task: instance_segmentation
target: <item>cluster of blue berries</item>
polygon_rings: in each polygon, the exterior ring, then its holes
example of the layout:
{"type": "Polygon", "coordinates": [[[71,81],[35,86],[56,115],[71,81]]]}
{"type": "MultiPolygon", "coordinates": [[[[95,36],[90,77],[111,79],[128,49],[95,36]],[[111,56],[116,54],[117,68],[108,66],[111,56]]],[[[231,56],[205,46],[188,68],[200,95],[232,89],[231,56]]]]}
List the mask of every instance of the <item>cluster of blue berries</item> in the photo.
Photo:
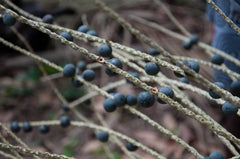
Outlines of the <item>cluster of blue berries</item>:
{"type": "Polygon", "coordinates": [[[182,44],[183,48],[187,50],[191,49],[193,45],[198,43],[198,39],[199,40],[197,35],[196,34],[192,34],[194,35],[191,35],[188,41],[184,41],[182,44]]]}
{"type": "Polygon", "coordinates": [[[84,25],[80,25],[82,26],[79,26],[77,30],[80,32],[88,34],[93,36],[97,36],[97,35],[96,31],[92,30],[90,30],[88,26],[84,25]]]}

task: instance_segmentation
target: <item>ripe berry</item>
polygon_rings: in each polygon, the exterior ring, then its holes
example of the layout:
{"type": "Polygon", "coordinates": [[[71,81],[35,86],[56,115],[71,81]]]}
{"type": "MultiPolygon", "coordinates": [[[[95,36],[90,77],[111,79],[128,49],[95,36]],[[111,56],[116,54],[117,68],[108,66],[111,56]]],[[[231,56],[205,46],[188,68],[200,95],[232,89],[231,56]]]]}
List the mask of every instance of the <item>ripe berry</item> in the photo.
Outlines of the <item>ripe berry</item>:
{"type": "Polygon", "coordinates": [[[90,30],[85,33],[93,36],[97,36],[97,35],[96,31],[92,30],[90,30]]]}
{"type": "Polygon", "coordinates": [[[52,24],[54,19],[52,15],[51,14],[47,14],[43,16],[42,21],[42,22],[52,24]]]}
{"type": "Polygon", "coordinates": [[[126,146],[126,148],[130,151],[135,151],[139,148],[136,146],[131,143],[127,142],[125,146],[126,146]]]}
{"type": "Polygon", "coordinates": [[[84,80],[85,79],[86,81],[90,81],[94,80],[95,76],[95,72],[91,69],[87,69],[85,70],[84,70],[82,74],[84,80]]]}
{"type": "MultiPolygon", "coordinates": [[[[216,99],[221,98],[220,96],[215,93],[210,89],[209,92],[209,94],[211,97],[216,99]]],[[[219,87],[223,89],[225,89],[225,85],[221,82],[215,82],[214,84],[219,87]]]]}
{"type": "MultiPolygon", "coordinates": [[[[165,87],[162,87],[157,91],[164,94],[170,98],[173,98],[174,96],[174,91],[172,90],[173,89],[167,86],[163,86],[165,87]]],[[[164,104],[166,103],[159,98],[157,98],[157,101],[162,104],[164,104]]]]}
{"type": "Polygon", "coordinates": [[[66,77],[74,77],[75,75],[76,69],[74,65],[72,64],[66,64],[63,69],[63,76],[66,77]]]}
{"type": "Polygon", "coordinates": [[[222,112],[223,110],[224,114],[229,115],[233,115],[237,113],[238,109],[239,108],[235,106],[226,101],[223,105],[222,108],[222,112]]]}
{"type": "Polygon", "coordinates": [[[129,94],[126,98],[126,103],[130,106],[137,104],[137,99],[136,95],[132,94],[129,94]]]}
{"type": "Polygon", "coordinates": [[[14,25],[16,23],[16,19],[9,14],[8,13],[4,13],[3,18],[2,19],[4,24],[10,26],[14,25]]]}
{"type": "Polygon", "coordinates": [[[106,112],[112,112],[116,110],[116,105],[114,100],[109,98],[108,98],[104,100],[103,106],[106,112]]]}
{"type": "Polygon", "coordinates": [[[61,106],[63,110],[67,112],[68,111],[70,110],[68,106],[67,105],[63,103],[61,106]]]}
{"type": "Polygon", "coordinates": [[[235,80],[237,81],[233,81],[230,86],[230,89],[233,94],[236,94],[240,92],[240,80],[235,80]]]}
{"type": "Polygon", "coordinates": [[[73,41],[73,38],[71,34],[66,32],[62,32],[61,34],[60,32],[60,36],[64,37],[65,39],[69,41],[73,41]]]}
{"type": "Polygon", "coordinates": [[[13,121],[15,122],[12,122],[10,127],[11,131],[15,133],[19,132],[21,128],[20,127],[18,123],[19,122],[13,121]]]}
{"type": "Polygon", "coordinates": [[[86,62],[84,61],[79,61],[77,64],[77,68],[82,71],[86,69],[86,62]]]}
{"type": "MultiPolygon", "coordinates": [[[[112,64],[121,69],[122,69],[123,65],[122,67],[122,63],[119,59],[115,58],[113,58],[107,61],[112,64]]],[[[116,75],[116,73],[111,71],[109,68],[105,67],[105,71],[108,75],[113,76],[111,75],[116,75]]]]}
{"type": "Polygon", "coordinates": [[[187,50],[191,49],[192,45],[193,44],[189,41],[184,41],[182,44],[183,48],[187,50]]]}
{"type": "Polygon", "coordinates": [[[224,159],[224,156],[219,152],[214,152],[212,153],[211,153],[209,157],[212,159],[224,159]]]}
{"type": "Polygon", "coordinates": [[[100,45],[97,49],[98,54],[101,56],[106,57],[110,57],[112,54],[112,50],[111,46],[105,44],[101,44],[103,45],[100,45]]]}
{"type": "Polygon", "coordinates": [[[60,124],[62,127],[66,127],[70,125],[70,120],[68,116],[62,116],[60,119],[60,124]]]}
{"type": "Polygon", "coordinates": [[[220,64],[224,63],[224,59],[221,55],[215,54],[214,54],[211,59],[211,61],[213,64],[222,65],[220,64]]]}
{"type": "Polygon", "coordinates": [[[96,135],[97,139],[102,142],[107,142],[109,137],[108,133],[104,131],[98,131],[96,135]]]}
{"type": "Polygon", "coordinates": [[[196,44],[198,41],[199,40],[198,35],[194,34],[192,34],[189,39],[191,44],[196,44]]]}
{"type": "Polygon", "coordinates": [[[71,82],[74,87],[80,87],[84,84],[82,83],[76,79],[72,78],[71,82]]]}
{"type": "Polygon", "coordinates": [[[188,78],[184,77],[180,77],[182,78],[179,78],[179,82],[180,81],[184,83],[189,84],[189,82],[188,78]]]}
{"type": "Polygon", "coordinates": [[[49,126],[44,125],[40,125],[42,126],[39,126],[39,131],[44,134],[48,133],[50,129],[49,126]]]}
{"type": "Polygon", "coordinates": [[[121,106],[125,105],[126,101],[126,100],[125,96],[121,93],[118,93],[114,94],[114,100],[113,98],[114,101],[117,106],[121,106]]]}
{"type": "Polygon", "coordinates": [[[77,30],[80,32],[86,33],[88,30],[89,32],[89,30],[88,26],[84,25],[80,25],[82,26],[79,26],[77,30]]]}
{"type": "Polygon", "coordinates": [[[160,70],[160,69],[158,65],[153,63],[154,62],[150,62],[146,63],[146,64],[144,68],[145,72],[150,75],[156,75],[160,70]]]}
{"type": "Polygon", "coordinates": [[[155,100],[154,96],[148,92],[144,91],[143,91],[139,93],[137,99],[137,101],[138,105],[139,105],[146,108],[150,107],[154,104],[155,100]]]}
{"type": "MultiPolygon", "coordinates": [[[[137,72],[129,71],[128,72],[128,73],[136,78],[139,78],[139,74],[137,72]]],[[[134,84],[130,81],[130,80],[126,79],[128,83],[134,84]]]]}
{"type": "Polygon", "coordinates": [[[199,72],[200,67],[198,63],[199,62],[193,61],[188,61],[187,64],[188,67],[193,70],[197,73],[199,72]]]}
{"type": "Polygon", "coordinates": [[[32,127],[29,122],[24,122],[22,126],[22,130],[25,132],[31,132],[32,131],[32,127]]]}
{"type": "Polygon", "coordinates": [[[153,48],[150,48],[150,52],[149,50],[150,55],[155,56],[160,54],[158,51],[153,48]]]}

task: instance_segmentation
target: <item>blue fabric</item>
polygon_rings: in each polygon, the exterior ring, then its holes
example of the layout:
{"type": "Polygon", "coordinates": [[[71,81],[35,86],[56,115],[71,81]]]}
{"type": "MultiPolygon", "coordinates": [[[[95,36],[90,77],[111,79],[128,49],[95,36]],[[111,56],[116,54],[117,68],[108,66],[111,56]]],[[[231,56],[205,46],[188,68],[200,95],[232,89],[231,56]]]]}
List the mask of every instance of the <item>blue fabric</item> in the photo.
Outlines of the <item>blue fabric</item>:
{"type": "MultiPolygon", "coordinates": [[[[240,60],[240,36],[238,36],[236,32],[231,28],[229,24],[225,22],[221,16],[213,9],[212,9],[210,5],[208,5],[207,12],[207,16],[209,20],[215,24],[215,34],[214,38],[212,42],[212,46],[227,53],[232,56],[240,60]]],[[[239,0],[216,0],[214,1],[231,20],[240,27],[240,5],[239,0]]],[[[213,78],[215,82],[220,82],[224,83],[227,87],[229,87],[232,81],[227,74],[217,70],[213,70],[213,78]]],[[[234,64],[227,60],[225,60],[224,64],[230,69],[238,73],[240,73],[240,68],[238,67],[234,64]]]]}

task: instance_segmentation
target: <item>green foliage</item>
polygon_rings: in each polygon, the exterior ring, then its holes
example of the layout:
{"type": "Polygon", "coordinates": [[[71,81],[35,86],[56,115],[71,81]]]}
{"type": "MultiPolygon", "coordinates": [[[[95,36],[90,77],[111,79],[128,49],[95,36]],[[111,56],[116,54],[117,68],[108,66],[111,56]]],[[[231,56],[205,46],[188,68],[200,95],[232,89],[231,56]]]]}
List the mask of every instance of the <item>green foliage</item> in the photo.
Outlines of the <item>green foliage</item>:
{"type": "Polygon", "coordinates": [[[79,139],[77,137],[73,137],[71,141],[63,147],[63,154],[69,157],[71,157],[73,154],[73,150],[75,146],[79,143],[79,139]]]}

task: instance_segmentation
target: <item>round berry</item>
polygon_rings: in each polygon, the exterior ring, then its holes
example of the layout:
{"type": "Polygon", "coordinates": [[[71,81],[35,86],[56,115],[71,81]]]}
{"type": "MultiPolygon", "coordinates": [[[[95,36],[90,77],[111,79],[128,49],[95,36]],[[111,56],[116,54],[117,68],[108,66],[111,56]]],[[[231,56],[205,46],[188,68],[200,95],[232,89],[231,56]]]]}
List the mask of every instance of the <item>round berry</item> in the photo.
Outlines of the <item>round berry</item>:
{"type": "Polygon", "coordinates": [[[70,125],[70,120],[68,116],[62,116],[60,119],[60,124],[62,127],[66,127],[70,125]]]}
{"type": "MultiPolygon", "coordinates": [[[[122,67],[122,62],[117,58],[113,58],[107,61],[112,64],[121,69],[122,69],[123,65],[122,67]]],[[[108,75],[113,76],[111,75],[116,75],[116,73],[111,71],[109,68],[105,67],[105,71],[108,75]]]]}
{"type": "Polygon", "coordinates": [[[193,70],[197,73],[199,72],[200,68],[199,64],[197,63],[199,62],[193,61],[188,61],[187,64],[188,67],[193,70]]]}
{"type": "Polygon", "coordinates": [[[77,64],[77,68],[82,71],[86,69],[86,62],[84,61],[79,61],[77,64]]]}
{"type": "Polygon", "coordinates": [[[96,135],[97,139],[102,142],[107,142],[109,137],[108,133],[104,131],[98,131],[96,135]]]}
{"type": "Polygon", "coordinates": [[[137,99],[136,95],[132,94],[129,94],[126,98],[126,103],[131,106],[137,104],[137,99]]]}
{"type": "Polygon", "coordinates": [[[71,82],[74,87],[80,87],[84,84],[79,81],[79,80],[72,78],[71,82]]]}
{"type": "MultiPolygon", "coordinates": [[[[129,71],[128,72],[129,74],[136,78],[139,78],[139,74],[137,72],[129,71]]],[[[128,83],[129,83],[133,84],[130,80],[126,79],[128,83]]]]}
{"type": "Polygon", "coordinates": [[[220,64],[224,63],[224,59],[221,55],[215,54],[214,54],[211,59],[211,61],[213,64],[222,65],[220,64]]]}
{"type": "Polygon", "coordinates": [[[22,125],[22,130],[25,132],[31,132],[32,131],[32,127],[29,122],[24,122],[22,125]]]}
{"type": "Polygon", "coordinates": [[[188,78],[184,77],[180,77],[182,78],[179,78],[179,82],[180,81],[184,83],[189,84],[189,82],[188,78]]]}
{"type": "Polygon", "coordinates": [[[61,106],[63,110],[67,112],[68,111],[70,110],[68,106],[67,105],[63,103],[61,106]]]}
{"type": "Polygon", "coordinates": [[[150,93],[145,91],[143,91],[139,93],[137,99],[137,101],[138,105],[139,105],[146,108],[150,107],[154,104],[155,100],[154,96],[150,93]]]}
{"type": "Polygon", "coordinates": [[[237,81],[233,81],[230,86],[230,89],[232,93],[236,94],[240,92],[240,80],[235,80],[237,81]]]}
{"type": "Polygon", "coordinates": [[[54,19],[52,15],[50,14],[46,14],[44,17],[43,15],[42,22],[52,24],[54,19]]]}
{"type": "Polygon", "coordinates": [[[189,41],[184,41],[182,44],[183,48],[187,50],[191,49],[192,47],[192,43],[189,41]]]}
{"type": "Polygon", "coordinates": [[[66,64],[63,69],[63,76],[66,77],[74,77],[76,72],[76,69],[74,65],[72,64],[66,64]]]}
{"type": "Polygon", "coordinates": [[[110,57],[112,54],[112,50],[111,46],[105,44],[101,44],[103,45],[100,45],[97,49],[98,54],[101,56],[106,57],[110,57]]]}
{"type": "Polygon", "coordinates": [[[79,26],[77,30],[80,32],[81,32],[85,33],[89,31],[89,30],[88,26],[84,25],[80,25],[82,26],[79,26]]]}
{"type": "Polygon", "coordinates": [[[144,68],[145,72],[150,75],[156,75],[160,70],[160,69],[158,65],[153,63],[154,62],[150,62],[146,63],[146,64],[144,68]]]}
{"type": "Polygon", "coordinates": [[[65,39],[69,41],[73,41],[73,38],[71,34],[66,32],[62,32],[61,34],[60,32],[60,36],[64,37],[65,39]]]}
{"type": "Polygon", "coordinates": [[[149,50],[150,55],[155,56],[160,54],[158,51],[153,48],[150,48],[150,52],[149,50]]]}
{"type": "Polygon", "coordinates": [[[90,30],[85,33],[88,34],[92,36],[97,36],[97,35],[96,31],[92,30],[90,30]]]}
{"type": "Polygon", "coordinates": [[[127,142],[125,146],[126,146],[126,148],[130,151],[135,151],[139,148],[136,146],[131,143],[127,142]]]}
{"type": "Polygon", "coordinates": [[[15,133],[19,132],[21,128],[20,127],[18,123],[18,122],[15,121],[11,123],[10,127],[11,131],[15,133]]]}
{"type": "Polygon", "coordinates": [[[194,34],[192,34],[189,39],[191,44],[196,44],[198,41],[199,40],[198,35],[194,34]]]}
{"type": "Polygon", "coordinates": [[[224,156],[219,152],[214,152],[212,153],[211,153],[209,157],[212,159],[224,159],[224,156]]]}
{"type": "Polygon", "coordinates": [[[116,110],[116,105],[114,100],[109,98],[108,98],[104,100],[103,106],[106,112],[112,112],[116,110]]]}
{"type": "Polygon", "coordinates": [[[41,125],[40,127],[39,125],[39,131],[44,134],[48,133],[50,131],[50,127],[45,125],[41,125]]]}
{"type": "MultiPolygon", "coordinates": [[[[167,86],[163,86],[165,87],[162,87],[157,91],[164,94],[170,98],[173,98],[174,96],[174,91],[172,90],[173,89],[167,86]]],[[[157,101],[162,104],[164,104],[166,103],[159,98],[157,98],[157,101]]]]}
{"type": "Polygon", "coordinates": [[[233,115],[237,113],[238,109],[239,108],[235,106],[226,101],[223,105],[222,108],[223,113],[227,115],[233,115]]]}
{"type": "Polygon", "coordinates": [[[16,23],[16,19],[9,14],[8,13],[4,13],[3,18],[2,19],[4,24],[10,26],[14,25],[16,23]]]}
{"type": "Polygon", "coordinates": [[[125,105],[126,101],[126,100],[125,96],[121,93],[118,93],[114,94],[114,100],[113,98],[114,101],[117,106],[121,106],[125,105]]]}
{"type": "Polygon", "coordinates": [[[84,70],[82,74],[84,80],[85,79],[86,81],[90,81],[94,80],[95,76],[95,72],[91,69],[87,69],[85,70],[84,70]]]}
{"type": "MultiPolygon", "coordinates": [[[[220,98],[222,98],[211,90],[213,89],[210,89],[209,92],[209,94],[211,97],[216,99],[220,98]]],[[[225,85],[221,82],[215,82],[214,84],[219,87],[223,89],[225,89],[225,85]]]]}

